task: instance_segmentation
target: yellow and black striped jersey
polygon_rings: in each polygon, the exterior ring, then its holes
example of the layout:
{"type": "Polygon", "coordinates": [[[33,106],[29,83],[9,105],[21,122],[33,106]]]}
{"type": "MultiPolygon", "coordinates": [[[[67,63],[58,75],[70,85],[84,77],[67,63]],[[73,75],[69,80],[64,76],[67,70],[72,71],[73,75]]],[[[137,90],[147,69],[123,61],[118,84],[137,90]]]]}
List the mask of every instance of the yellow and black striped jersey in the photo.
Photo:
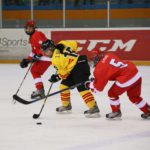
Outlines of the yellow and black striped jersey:
{"type": "Polygon", "coordinates": [[[52,57],[52,65],[57,68],[59,77],[63,79],[66,79],[67,77],[70,73],[76,64],[78,59],[79,55],[76,54],[77,50],[77,42],[73,40],[71,41],[61,41],[57,44],[63,44],[65,47],[63,51],[63,53],[59,53],[61,52],[57,49],[55,49],[52,57]]]}

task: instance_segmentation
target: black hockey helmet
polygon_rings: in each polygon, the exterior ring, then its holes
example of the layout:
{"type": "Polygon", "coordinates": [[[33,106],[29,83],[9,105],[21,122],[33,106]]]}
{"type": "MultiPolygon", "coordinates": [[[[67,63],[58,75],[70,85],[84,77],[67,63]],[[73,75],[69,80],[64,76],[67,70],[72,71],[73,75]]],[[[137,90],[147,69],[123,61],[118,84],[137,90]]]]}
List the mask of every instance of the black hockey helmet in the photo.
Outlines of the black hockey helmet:
{"type": "Polygon", "coordinates": [[[51,51],[54,51],[55,47],[54,41],[49,39],[45,40],[47,41],[43,41],[43,44],[42,42],[41,47],[42,51],[46,51],[47,49],[51,51]]]}

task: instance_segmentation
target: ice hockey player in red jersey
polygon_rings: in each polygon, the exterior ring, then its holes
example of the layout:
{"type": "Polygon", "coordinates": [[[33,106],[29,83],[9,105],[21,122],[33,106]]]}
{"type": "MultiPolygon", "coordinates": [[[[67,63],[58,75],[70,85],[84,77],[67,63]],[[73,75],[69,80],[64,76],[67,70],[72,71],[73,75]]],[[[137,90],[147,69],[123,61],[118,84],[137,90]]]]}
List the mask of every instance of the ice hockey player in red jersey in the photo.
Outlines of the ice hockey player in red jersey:
{"type": "Polygon", "coordinates": [[[103,91],[103,90],[106,85],[108,81],[114,81],[114,83],[111,87],[108,92],[108,95],[112,111],[111,113],[106,114],[106,118],[112,119],[115,118],[119,118],[122,116],[120,108],[120,103],[119,96],[127,91],[127,95],[130,101],[138,107],[138,108],[144,113],[140,116],[145,119],[150,118],[150,107],[147,103],[141,96],[141,90],[142,78],[136,66],[131,62],[122,60],[113,54],[100,52],[99,50],[94,50],[90,52],[89,59],[93,63],[95,67],[93,75],[94,75],[94,81],[92,82],[88,81],[84,84],[89,90],[89,88],[93,91],[103,91]]]}
{"type": "Polygon", "coordinates": [[[45,93],[43,83],[41,77],[51,64],[51,59],[44,55],[42,51],[41,50],[41,45],[43,41],[47,40],[46,36],[40,31],[36,30],[36,25],[34,21],[32,20],[28,20],[30,21],[27,21],[24,28],[27,35],[29,35],[29,43],[31,44],[32,50],[28,57],[23,59],[20,64],[21,68],[23,68],[27,67],[30,62],[33,62],[31,69],[31,73],[34,79],[35,87],[36,87],[36,91],[35,91],[31,94],[31,98],[42,97],[46,94],[45,93]]]}

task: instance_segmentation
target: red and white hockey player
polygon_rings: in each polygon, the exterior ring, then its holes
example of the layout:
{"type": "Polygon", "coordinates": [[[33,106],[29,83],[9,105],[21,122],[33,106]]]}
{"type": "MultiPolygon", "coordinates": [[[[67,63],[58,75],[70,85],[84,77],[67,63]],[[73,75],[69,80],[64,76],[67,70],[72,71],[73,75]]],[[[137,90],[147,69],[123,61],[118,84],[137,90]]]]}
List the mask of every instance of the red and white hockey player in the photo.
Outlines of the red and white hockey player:
{"type": "Polygon", "coordinates": [[[30,62],[33,62],[31,69],[31,73],[34,79],[35,85],[35,86],[37,90],[35,91],[31,94],[31,98],[42,97],[46,94],[45,93],[43,83],[41,77],[51,64],[51,59],[46,56],[44,56],[43,52],[41,50],[41,45],[43,41],[47,40],[46,36],[40,31],[36,30],[36,25],[34,21],[32,20],[28,20],[30,21],[27,21],[24,28],[27,35],[29,35],[29,43],[31,44],[32,50],[28,57],[22,60],[20,64],[21,68],[23,68],[27,67],[30,62]]]}
{"type": "Polygon", "coordinates": [[[86,87],[91,89],[93,91],[103,91],[103,90],[106,85],[108,81],[114,81],[114,83],[111,87],[108,92],[109,102],[110,100],[110,105],[112,109],[111,113],[106,114],[106,118],[112,119],[113,118],[117,118],[122,116],[120,108],[120,103],[119,96],[124,93],[127,92],[127,96],[128,96],[130,101],[138,107],[138,108],[144,113],[140,116],[145,119],[150,118],[150,107],[147,103],[141,96],[141,90],[142,78],[136,66],[131,62],[122,60],[113,54],[109,53],[103,53],[97,50],[95,50],[90,52],[89,59],[93,62],[95,67],[93,75],[94,75],[94,80],[93,82],[87,81],[85,84],[86,87]]]}

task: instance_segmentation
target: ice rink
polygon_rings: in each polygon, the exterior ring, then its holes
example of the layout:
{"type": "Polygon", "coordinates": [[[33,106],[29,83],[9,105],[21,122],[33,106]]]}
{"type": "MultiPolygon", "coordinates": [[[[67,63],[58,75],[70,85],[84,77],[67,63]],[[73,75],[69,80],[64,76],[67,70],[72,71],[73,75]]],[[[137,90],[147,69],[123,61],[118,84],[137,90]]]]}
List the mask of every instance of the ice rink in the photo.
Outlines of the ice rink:
{"type": "MultiPolygon", "coordinates": [[[[27,106],[19,103],[13,104],[12,101],[12,95],[15,94],[27,70],[28,69],[21,69],[18,64],[14,65],[9,64],[0,64],[0,150],[150,150],[150,120],[142,120],[140,116],[141,112],[129,101],[125,94],[121,96],[122,120],[110,121],[105,118],[105,114],[111,111],[108,100],[107,95],[107,91],[111,84],[110,82],[103,92],[95,94],[95,97],[101,112],[100,111],[101,117],[99,118],[85,118],[83,113],[87,108],[76,90],[72,90],[72,105],[73,107],[72,114],[68,114],[64,115],[56,114],[55,109],[61,105],[59,95],[53,96],[48,98],[46,105],[39,119],[33,119],[32,116],[40,111],[43,101],[31,104],[27,106]],[[36,122],[42,122],[42,125],[37,125],[36,122]]],[[[142,95],[145,100],[150,103],[150,67],[138,67],[143,77],[142,95]]],[[[29,74],[26,79],[18,94],[20,96],[24,98],[29,98],[31,93],[34,89],[34,83],[32,79],[31,74],[29,74]]],[[[51,74],[52,74],[56,71],[52,68],[50,68],[43,77],[44,82],[46,91],[47,91],[50,84],[48,80],[51,74]]],[[[59,83],[54,84],[51,92],[58,90],[59,83]]]]}

